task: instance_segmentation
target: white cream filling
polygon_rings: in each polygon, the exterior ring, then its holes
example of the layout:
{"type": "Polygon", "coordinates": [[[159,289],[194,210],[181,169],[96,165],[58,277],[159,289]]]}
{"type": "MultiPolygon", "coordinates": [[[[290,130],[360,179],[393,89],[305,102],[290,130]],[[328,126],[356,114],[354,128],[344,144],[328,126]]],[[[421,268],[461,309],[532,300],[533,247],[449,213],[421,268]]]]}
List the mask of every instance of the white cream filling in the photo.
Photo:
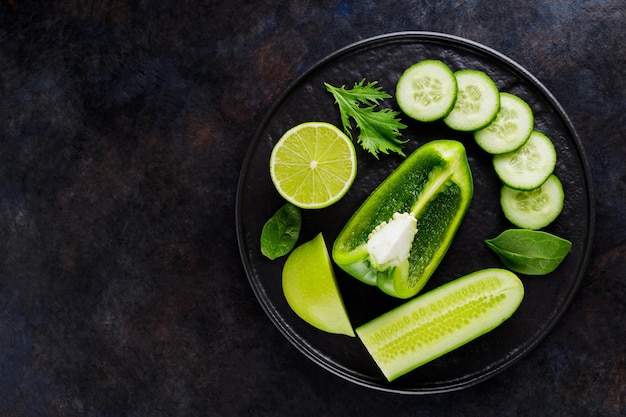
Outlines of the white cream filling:
{"type": "Polygon", "coordinates": [[[379,271],[384,271],[399,264],[408,259],[413,241],[417,231],[417,221],[414,216],[409,213],[395,213],[388,222],[382,222],[372,231],[368,237],[367,248],[371,265],[379,271]]]}

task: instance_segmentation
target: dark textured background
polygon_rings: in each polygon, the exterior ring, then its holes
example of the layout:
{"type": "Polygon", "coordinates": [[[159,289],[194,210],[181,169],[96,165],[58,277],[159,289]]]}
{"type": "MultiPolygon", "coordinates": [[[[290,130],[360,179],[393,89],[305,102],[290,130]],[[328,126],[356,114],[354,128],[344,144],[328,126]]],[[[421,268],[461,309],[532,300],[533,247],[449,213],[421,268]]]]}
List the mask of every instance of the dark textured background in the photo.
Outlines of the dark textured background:
{"type": "Polygon", "coordinates": [[[626,12],[622,1],[485,0],[463,1],[204,1],[43,1],[1,0],[0,15],[0,416],[384,416],[626,416],[626,168],[626,82],[626,12]],[[312,65],[335,50],[371,36],[406,30],[429,30],[466,37],[504,53],[528,69],[551,90],[572,119],[589,158],[596,193],[596,233],[589,269],[574,301],[556,328],[534,351],[505,372],[473,388],[449,394],[413,397],[380,393],[348,383],[313,364],[284,339],[263,312],[252,293],[239,258],[234,223],[235,189],[244,154],[260,121],[281,92],[312,65]]]}

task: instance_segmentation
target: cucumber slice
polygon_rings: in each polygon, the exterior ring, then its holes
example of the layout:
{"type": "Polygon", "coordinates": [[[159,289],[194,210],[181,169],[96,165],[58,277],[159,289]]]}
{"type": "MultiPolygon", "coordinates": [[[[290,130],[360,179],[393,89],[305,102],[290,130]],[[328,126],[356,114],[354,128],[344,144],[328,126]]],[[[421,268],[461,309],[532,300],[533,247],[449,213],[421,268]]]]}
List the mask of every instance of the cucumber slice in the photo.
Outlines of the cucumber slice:
{"type": "Polygon", "coordinates": [[[511,223],[521,228],[536,230],[543,228],[555,220],[562,211],[564,199],[564,193],[562,185],[559,179],[552,173],[545,182],[539,187],[535,189],[526,191],[513,189],[505,185],[501,189],[501,206],[505,216],[511,223]]]}
{"type": "Polygon", "coordinates": [[[555,148],[551,140],[543,133],[535,130],[531,134],[526,143],[518,149],[512,152],[493,156],[493,165],[498,176],[504,184],[511,188],[522,190],[530,190],[538,187],[545,182],[549,175],[553,172],[556,165],[557,156],[555,148]]]}
{"type": "Polygon", "coordinates": [[[487,152],[493,154],[500,154],[510,152],[515,150],[522,146],[528,139],[534,127],[534,116],[531,108],[524,100],[510,93],[500,92],[500,108],[495,119],[487,126],[474,132],[474,138],[480,147],[487,152]]]}
{"type": "Polygon", "coordinates": [[[356,329],[357,334],[387,379],[391,381],[426,363],[447,353],[492,330],[511,316],[517,309],[523,299],[524,289],[522,282],[514,273],[504,269],[491,268],[475,272],[447,283],[409,301],[356,329]]]}
{"type": "Polygon", "coordinates": [[[470,69],[464,69],[454,73],[456,78],[458,87],[457,98],[453,109],[444,119],[445,124],[451,128],[458,131],[472,131],[480,129],[487,126],[496,118],[500,105],[500,96],[499,91],[496,85],[488,75],[481,71],[470,69]]]}
{"type": "Polygon", "coordinates": [[[454,74],[447,65],[438,60],[425,60],[412,65],[406,69],[400,77],[396,86],[396,100],[401,110],[410,117],[418,121],[427,122],[437,120],[446,116],[452,109],[456,100],[457,92],[457,83],[454,74]]]}

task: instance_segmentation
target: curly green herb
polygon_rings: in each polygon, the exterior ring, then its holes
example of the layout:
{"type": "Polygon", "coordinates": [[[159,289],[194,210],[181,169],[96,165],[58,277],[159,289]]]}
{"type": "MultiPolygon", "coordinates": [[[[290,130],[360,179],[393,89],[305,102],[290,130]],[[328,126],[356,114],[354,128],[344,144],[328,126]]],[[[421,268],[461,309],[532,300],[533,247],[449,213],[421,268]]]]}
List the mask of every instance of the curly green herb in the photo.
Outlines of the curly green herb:
{"type": "Polygon", "coordinates": [[[388,108],[375,109],[383,100],[392,97],[377,86],[377,81],[366,83],[364,78],[351,89],[347,89],[343,86],[337,88],[325,82],[326,89],[334,96],[335,101],[339,108],[344,131],[353,139],[350,118],[354,120],[359,130],[357,142],[377,159],[379,152],[387,154],[391,151],[404,156],[402,149],[405,141],[399,140],[400,130],[406,127],[397,116],[401,113],[388,108]]]}

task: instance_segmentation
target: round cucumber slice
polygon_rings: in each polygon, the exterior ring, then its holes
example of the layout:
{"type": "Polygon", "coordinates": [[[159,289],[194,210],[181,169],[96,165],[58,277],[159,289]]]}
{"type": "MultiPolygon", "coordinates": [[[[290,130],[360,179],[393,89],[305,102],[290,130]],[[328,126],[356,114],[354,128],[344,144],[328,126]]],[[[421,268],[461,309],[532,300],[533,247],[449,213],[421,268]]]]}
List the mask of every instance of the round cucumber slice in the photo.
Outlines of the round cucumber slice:
{"type": "Polygon", "coordinates": [[[526,229],[537,230],[546,226],[555,220],[562,211],[564,199],[564,193],[562,185],[559,179],[552,173],[545,182],[538,188],[531,190],[517,190],[504,185],[501,191],[501,206],[505,216],[509,221],[518,227],[526,229]]]}
{"type": "Polygon", "coordinates": [[[480,129],[488,125],[496,118],[500,105],[500,96],[499,91],[496,85],[488,75],[481,71],[470,69],[464,69],[454,73],[457,81],[458,90],[455,104],[453,109],[444,119],[445,124],[454,130],[463,131],[472,131],[480,129]]]}
{"type": "Polygon", "coordinates": [[[396,86],[396,100],[401,110],[410,117],[419,121],[428,122],[440,119],[446,116],[452,109],[456,100],[457,92],[457,82],[454,74],[447,65],[438,60],[425,60],[414,64],[405,70],[400,77],[396,86]]]}
{"type": "Polygon", "coordinates": [[[504,154],[494,155],[493,160],[493,165],[498,176],[504,184],[511,188],[522,190],[530,190],[538,187],[543,184],[553,171],[556,165],[557,156],[555,148],[551,140],[543,133],[535,130],[531,134],[527,142],[518,149],[512,152],[504,154]]]}
{"type": "Polygon", "coordinates": [[[523,300],[524,290],[522,282],[514,273],[504,269],[491,268],[477,271],[449,282],[413,299],[357,328],[356,332],[366,348],[387,379],[391,381],[426,363],[431,361],[491,331],[513,315],[523,300]]]}
{"type": "Polygon", "coordinates": [[[514,151],[523,145],[529,137],[534,127],[534,116],[531,108],[524,100],[510,93],[500,92],[500,108],[495,119],[487,126],[474,132],[474,138],[480,147],[487,152],[493,154],[500,154],[514,151]]]}

